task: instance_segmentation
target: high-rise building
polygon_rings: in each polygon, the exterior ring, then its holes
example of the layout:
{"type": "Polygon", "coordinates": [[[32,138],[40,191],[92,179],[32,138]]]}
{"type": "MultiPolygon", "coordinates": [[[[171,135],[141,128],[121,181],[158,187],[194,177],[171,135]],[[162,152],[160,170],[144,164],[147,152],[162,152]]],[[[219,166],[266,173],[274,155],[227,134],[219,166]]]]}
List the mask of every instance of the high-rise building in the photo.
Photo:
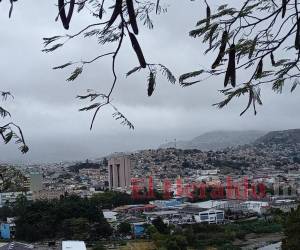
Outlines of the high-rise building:
{"type": "Polygon", "coordinates": [[[34,173],[30,173],[30,191],[34,192],[38,192],[42,190],[43,188],[43,175],[41,173],[33,172],[34,173]]]}
{"type": "Polygon", "coordinates": [[[124,189],[130,187],[130,174],[131,164],[130,159],[124,156],[120,156],[122,157],[115,157],[111,158],[108,162],[108,166],[109,188],[112,189],[120,188],[124,189]]]}

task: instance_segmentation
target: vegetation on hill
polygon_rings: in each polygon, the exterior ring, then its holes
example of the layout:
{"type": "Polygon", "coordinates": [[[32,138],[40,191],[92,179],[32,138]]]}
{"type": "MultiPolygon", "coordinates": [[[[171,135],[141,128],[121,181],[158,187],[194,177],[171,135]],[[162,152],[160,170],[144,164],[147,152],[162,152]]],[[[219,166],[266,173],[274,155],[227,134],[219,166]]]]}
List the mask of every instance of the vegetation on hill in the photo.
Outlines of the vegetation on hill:
{"type": "Polygon", "coordinates": [[[22,240],[30,242],[57,238],[83,240],[95,240],[99,238],[109,236],[112,232],[112,230],[104,218],[102,213],[100,204],[98,204],[88,199],[84,199],[74,196],[69,196],[58,200],[46,201],[27,202],[24,198],[20,198],[15,205],[11,208],[10,215],[17,217],[16,224],[16,237],[18,240],[22,240]]]}
{"type": "Polygon", "coordinates": [[[3,192],[13,192],[24,191],[28,191],[28,188],[24,187],[26,182],[28,181],[26,177],[23,175],[21,171],[11,166],[1,166],[0,164],[0,191],[3,192]]]}
{"type": "Polygon", "coordinates": [[[43,240],[60,238],[67,239],[95,240],[107,237],[112,234],[112,229],[103,217],[102,209],[133,203],[129,195],[115,192],[104,192],[106,193],[96,195],[89,199],[72,195],[53,200],[40,200],[32,202],[27,201],[25,197],[20,196],[15,204],[7,205],[0,209],[0,216],[1,220],[5,221],[7,217],[16,217],[16,239],[30,242],[43,240]]]}
{"type": "Polygon", "coordinates": [[[99,168],[103,165],[96,163],[84,162],[86,163],[78,163],[74,165],[68,167],[70,171],[77,173],[80,171],[78,170],[85,169],[101,169],[99,168]]]}
{"type": "MultiPolygon", "coordinates": [[[[211,150],[217,150],[224,149],[228,147],[231,147],[253,143],[256,140],[265,134],[267,132],[261,131],[211,131],[196,137],[191,140],[185,141],[176,141],[176,148],[183,149],[188,149],[211,150]]],[[[161,145],[160,148],[175,148],[175,141],[161,145]]]]}
{"type": "Polygon", "coordinates": [[[207,225],[201,224],[187,225],[182,228],[176,228],[172,226],[168,227],[165,225],[163,226],[161,221],[158,219],[154,226],[149,226],[147,229],[151,239],[154,241],[155,245],[159,248],[170,250],[179,249],[177,250],[196,249],[206,249],[209,247],[214,247],[218,249],[240,249],[238,245],[234,245],[234,241],[237,239],[243,240],[247,234],[255,234],[259,235],[265,233],[276,233],[282,231],[282,225],[277,221],[273,220],[269,221],[265,220],[259,220],[223,225],[207,225]]]}
{"type": "Polygon", "coordinates": [[[258,139],[257,139],[255,143],[258,144],[263,144],[267,145],[274,144],[292,144],[290,145],[296,144],[300,144],[300,129],[291,129],[287,130],[279,131],[274,131],[270,132],[258,139]]]}
{"type": "MultiPolygon", "coordinates": [[[[16,239],[30,242],[51,239],[63,238],[64,239],[74,239],[89,240],[93,241],[110,236],[112,234],[112,230],[109,225],[103,217],[102,209],[111,209],[119,206],[131,204],[139,204],[149,202],[145,199],[133,200],[129,194],[118,192],[107,191],[107,192],[96,194],[90,198],[83,198],[73,195],[66,195],[60,199],[46,200],[28,201],[25,196],[19,196],[15,204],[7,204],[0,208],[0,219],[5,222],[8,217],[16,217],[16,239]]],[[[128,234],[128,225],[124,224],[119,228],[122,233],[128,234]]]]}
{"type": "Polygon", "coordinates": [[[286,237],[283,241],[282,248],[284,250],[296,249],[299,249],[300,243],[300,236],[299,238],[300,232],[300,207],[298,207],[298,209],[290,214],[285,221],[284,230],[284,232],[286,237]]]}

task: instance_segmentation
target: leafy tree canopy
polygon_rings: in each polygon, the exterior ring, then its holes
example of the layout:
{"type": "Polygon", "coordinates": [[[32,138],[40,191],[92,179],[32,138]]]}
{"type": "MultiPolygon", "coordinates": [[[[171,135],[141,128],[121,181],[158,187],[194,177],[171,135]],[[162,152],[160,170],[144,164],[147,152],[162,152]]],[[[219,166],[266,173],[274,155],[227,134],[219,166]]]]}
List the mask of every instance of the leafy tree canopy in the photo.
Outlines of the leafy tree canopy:
{"type": "Polygon", "coordinates": [[[131,232],[131,225],[127,222],[123,222],[119,224],[118,227],[118,232],[121,234],[125,235],[129,235],[131,232]]]}
{"type": "Polygon", "coordinates": [[[294,249],[298,249],[300,244],[299,234],[300,232],[300,207],[298,207],[298,209],[290,214],[287,219],[285,225],[284,232],[286,237],[283,241],[282,248],[283,250],[294,249]]]}

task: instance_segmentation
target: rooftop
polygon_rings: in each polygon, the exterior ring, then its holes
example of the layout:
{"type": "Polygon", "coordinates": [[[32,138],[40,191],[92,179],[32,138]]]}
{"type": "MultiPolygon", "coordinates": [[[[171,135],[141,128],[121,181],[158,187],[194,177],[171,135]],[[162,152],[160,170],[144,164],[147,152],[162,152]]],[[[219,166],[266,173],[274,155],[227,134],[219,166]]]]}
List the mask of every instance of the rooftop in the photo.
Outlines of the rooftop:
{"type": "Polygon", "coordinates": [[[63,241],[62,244],[62,250],[86,250],[86,247],[84,242],[82,241],[63,241]]]}
{"type": "Polygon", "coordinates": [[[198,207],[201,208],[209,209],[217,207],[225,204],[229,202],[228,201],[218,200],[210,200],[208,201],[193,203],[193,205],[198,207]]]}

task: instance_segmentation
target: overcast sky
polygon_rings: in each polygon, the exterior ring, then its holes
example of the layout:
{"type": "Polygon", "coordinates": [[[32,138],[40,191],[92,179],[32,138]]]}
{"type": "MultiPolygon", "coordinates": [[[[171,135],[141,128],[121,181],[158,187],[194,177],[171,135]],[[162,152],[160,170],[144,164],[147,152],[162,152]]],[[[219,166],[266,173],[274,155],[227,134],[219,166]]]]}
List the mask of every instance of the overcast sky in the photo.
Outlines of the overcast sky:
{"type": "MultiPolygon", "coordinates": [[[[151,98],[147,97],[147,87],[146,76],[142,73],[125,78],[126,72],[139,64],[127,40],[117,60],[117,71],[119,78],[113,97],[115,104],[135,126],[134,132],[123,126],[112,118],[110,109],[105,109],[99,113],[92,131],[89,130],[92,113],[77,111],[85,104],[75,99],[77,94],[84,94],[87,89],[95,89],[101,92],[107,92],[112,79],[110,68],[112,59],[107,58],[86,67],[83,74],[75,81],[70,83],[65,81],[73,68],[57,71],[51,68],[72,60],[90,59],[97,55],[110,50],[100,45],[93,39],[75,39],[53,54],[42,53],[42,38],[66,33],[60,22],[54,22],[57,11],[53,1],[27,0],[16,2],[12,18],[8,19],[9,4],[0,3],[0,56],[1,90],[11,91],[15,97],[14,101],[9,99],[5,104],[13,116],[13,120],[22,127],[31,151],[23,157],[14,144],[7,146],[0,145],[0,162],[10,161],[23,163],[34,162],[50,162],[62,160],[76,160],[99,157],[112,152],[133,150],[147,148],[155,148],[161,144],[174,139],[190,139],[205,132],[215,130],[277,130],[299,127],[299,96],[297,91],[292,96],[287,88],[282,95],[272,93],[269,86],[262,89],[263,107],[259,107],[259,113],[255,117],[251,111],[240,117],[239,113],[247,102],[246,98],[236,101],[221,111],[211,106],[223,97],[216,92],[223,86],[223,79],[212,79],[188,88],[181,88],[178,84],[172,85],[163,78],[159,78],[154,94],[151,98]]],[[[200,39],[192,39],[187,34],[205,13],[205,7],[201,1],[168,1],[172,3],[167,14],[154,18],[154,31],[140,27],[141,32],[138,37],[148,62],[165,64],[177,75],[210,66],[215,56],[202,54],[205,48],[200,39]]],[[[87,13],[78,15],[74,15],[69,33],[74,33],[92,21],[87,13]]],[[[214,1],[213,7],[226,1],[214,1]]],[[[245,76],[238,75],[239,80],[245,76]]]]}

